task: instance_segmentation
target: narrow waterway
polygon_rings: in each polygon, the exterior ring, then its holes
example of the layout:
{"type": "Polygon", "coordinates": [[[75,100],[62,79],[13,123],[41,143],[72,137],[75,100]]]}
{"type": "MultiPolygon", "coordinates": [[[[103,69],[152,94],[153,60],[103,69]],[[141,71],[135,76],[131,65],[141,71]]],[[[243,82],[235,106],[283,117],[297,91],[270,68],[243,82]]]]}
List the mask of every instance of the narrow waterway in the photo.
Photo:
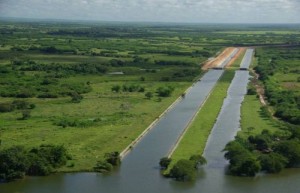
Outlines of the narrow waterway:
{"type": "MultiPolygon", "coordinates": [[[[227,142],[233,139],[236,133],[239,129],[240,111],[240,106],[246,92],[246,87],[249,80],[249,75],[248,71],[237,71],[228,91],[228,95],[224,101],[222,108],[207,143],[204,154],[208,161],[207,165],[200,169],[197,181],[194,183],[182,183],[169,179],[163,178],[160,174],[158,166],[159,159],[167,154],[178,138],[187,124],[199,107],[203,102],[223,72],[222,70],[211,70],[203,77],[201,81],[195,84],[185,98],[173,107],[137,145],[124,159],[122,165],[119,170],[109,175],[90,173],[58,174],[45,177],[30,177],[26,179],[6,184],[0,184],[0,193],[111,193],[179,193],[183,192],[194,193],[299,193],[300,185],[300,169],[295,169],[285,170],[279,174],[273,175],[261,175],[254,178],[229,176],[225,174],[225,170],[227,162],[222,151],[227,142]]],[[[250,57],[250,60],[245,60],[241,65],[248,65],[251,61],[253,50],[251,54],[247,50],[245,57],[250,57]]]]}
{"type": "Polygon", "coordinates": [[[242,61],[240,65],[240,68],[248,69],[251,64],[252,58],[254,51],[254,49],[247,49],[242,61]]]}

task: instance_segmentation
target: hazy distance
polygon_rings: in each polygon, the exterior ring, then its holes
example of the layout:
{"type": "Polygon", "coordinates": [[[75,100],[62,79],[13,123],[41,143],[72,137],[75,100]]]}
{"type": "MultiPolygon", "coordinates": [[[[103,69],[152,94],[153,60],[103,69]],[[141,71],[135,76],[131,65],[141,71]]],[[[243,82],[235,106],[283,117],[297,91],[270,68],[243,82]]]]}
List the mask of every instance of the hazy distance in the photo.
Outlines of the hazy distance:
{"type": "Polygon", "coordinates": [[[0,0],[0,17],[32,18],[45,19],[87,20],[106,21],[127,21],[150,22],[174,22],[209,23],[300,23],[300,0],[0,0]]]}

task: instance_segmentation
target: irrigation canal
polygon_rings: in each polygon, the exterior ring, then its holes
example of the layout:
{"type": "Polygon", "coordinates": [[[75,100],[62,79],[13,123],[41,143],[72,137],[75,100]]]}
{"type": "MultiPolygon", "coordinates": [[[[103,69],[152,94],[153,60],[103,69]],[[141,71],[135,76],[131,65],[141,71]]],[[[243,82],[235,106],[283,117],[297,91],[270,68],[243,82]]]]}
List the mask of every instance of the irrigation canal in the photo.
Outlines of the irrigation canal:
{"type": "MultiPolygon", "coordinates": [[[[222,74],[224,70],[210,70],[200,81],[196,83],[186,95],[185,98],[175,105],[149,132],[134,148],[123,160],[122,165],[119,170],[109,175],[90,173],[58,174],[46,177],[30,177],[26,179],[10,183],[0,185],[0,193],[81,193],[85,192],[92,193],[173,193],[181,192],[194,193],[266,193],[270,192],[275,193],[297,193],[300,187],[299,183],[300,179],[300,169],[286,170],[278,175],[263,175],[252,178],[245,178],[229,176],[225,175],[225,170],[227,163],[223,156],[222,150],[227,142],[233,138],[239,128],[240,110],[240,106],[246,92],[246,87],[249,79],[249,75],[248,71],[237,71],[228,91],[228,95],[224,102],[220,113],[208,141],[204,154],[209,163],[199,171],[199,175],[197,181],[193,184],[176,182],[172,180],[163,178],[160,174],[158,164],[160,158],[166,155],[181,134],[185,127],[201,105],[212,89],[222,74]]],[[[249,65],[247,63],[245,58],[245,65],[249,65]]],[[[245,57],[249,57],[246,53],[245,57]]]]}

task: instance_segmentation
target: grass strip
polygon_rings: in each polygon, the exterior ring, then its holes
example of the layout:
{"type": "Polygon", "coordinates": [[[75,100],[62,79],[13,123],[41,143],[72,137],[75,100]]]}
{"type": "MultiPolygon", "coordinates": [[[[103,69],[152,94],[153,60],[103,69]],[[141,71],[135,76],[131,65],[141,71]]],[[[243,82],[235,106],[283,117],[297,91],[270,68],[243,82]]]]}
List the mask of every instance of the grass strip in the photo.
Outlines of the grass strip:
{"type": "Polygon", "coordinates": [[[269,117],[266,114],[261,108],[262,106],[259,100],[256,96],[257,95],[246,95],[243,104],[242,102],[241,113],[241,131],[239,131],[238,135],[245,138],[249,136],[250,135],[255,135],[260,134],[264,129],[268,130],[272,133],[280,130],[280,127],[277,122],[273,120],[269,117]]]}
{"type": "Polygon", "coordinates": [[[172,161],[165,173],[168,173],[169,171],[178,160],[183,159],[189,159],[191,155],[198,154],[202,154],[205,147],[206,142],[213,126],[221,109],[224,99],[227,95],[227,91],[234,76],[235,72],[232,70],[226,70],[223,75],[216,85],[208,99],[199,111],[194,121],[188,129],[178,146],[174,152],[171,157],[172,161]]]}

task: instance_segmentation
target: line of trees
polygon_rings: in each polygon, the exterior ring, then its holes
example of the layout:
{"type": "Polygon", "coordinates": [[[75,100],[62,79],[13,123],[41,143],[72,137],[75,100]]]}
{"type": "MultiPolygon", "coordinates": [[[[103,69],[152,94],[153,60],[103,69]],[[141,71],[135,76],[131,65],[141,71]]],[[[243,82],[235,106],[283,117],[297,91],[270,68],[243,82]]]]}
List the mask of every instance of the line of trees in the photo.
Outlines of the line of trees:
{"type": "Polygon", "coordinates": [[[62,167],[62,166],[66,165],[67,161],[71,159],[71,157],[68,153],[64,146],[58,145],[41,145],[41,146],[33,148],[29,150],[21,146],[14,146],[7,149],[0,150],[0,181],[6,182],[22,178],[26,175],[35,176],[43,176],[48,175],[53,172],[58,168],[62,167]]]}
{"type": "Polygon", "coordinates": [[[258,57],[258,61],[259,65],[255,67],[256,72],[260,75],[259,78],[263,82],[265,89],[265,94],[267,98],[270,105],[273,106],[275,111],[274,115],[280,118],[285,121],[296,125],[300,125],[300,97],[298,92],[294,90],[288,90],[281,87],[280,83],[272,76],[278,73],[293,73],[298,72],[296,71],[292,61],[291,64],[286,64],[285,60],[287,60],[287,63],[294,59],[300,59],[299,50],[298,48],[285,50],[277,49],[269,49],[269,50],[262,52],[256,52],[256,56],[258,57]]]}

